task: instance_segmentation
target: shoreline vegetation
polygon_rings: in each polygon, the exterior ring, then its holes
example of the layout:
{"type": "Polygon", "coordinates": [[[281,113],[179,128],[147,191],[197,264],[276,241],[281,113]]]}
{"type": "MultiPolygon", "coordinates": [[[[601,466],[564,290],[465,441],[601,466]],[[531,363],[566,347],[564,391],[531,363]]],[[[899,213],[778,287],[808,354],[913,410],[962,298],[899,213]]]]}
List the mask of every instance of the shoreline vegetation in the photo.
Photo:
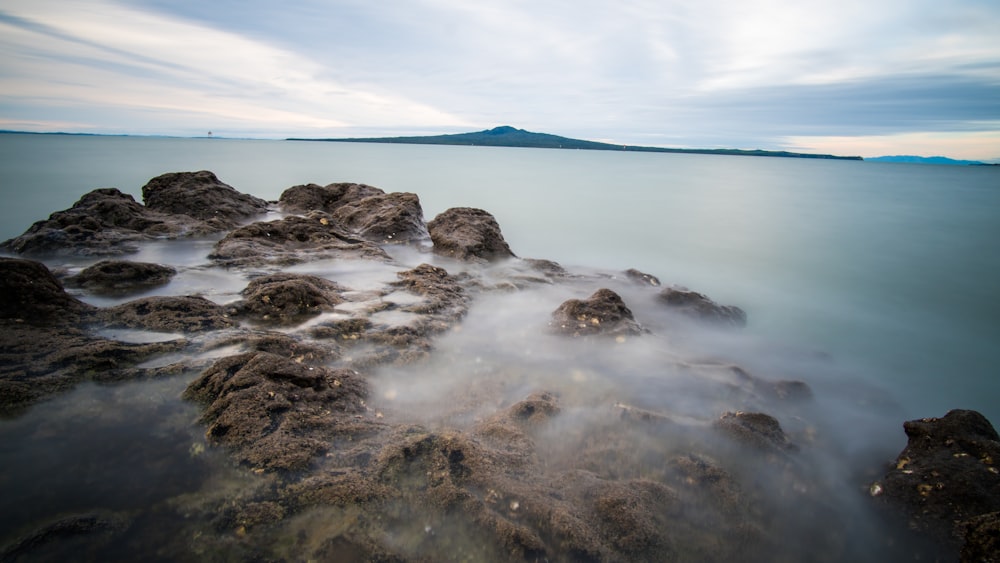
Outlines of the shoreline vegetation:
{"type": "Polygon", "coordinates": [[[492,129],[475,132],[427,136],[411,136],[368,138],[325,138],[321,139],[291,138],[286,140],[294,141],[351,142],[476,146],[510,147],[519,148],[540,148],[664,153],[777,157],[846,160],[864,160],[859,156],[840,156],[821,154],[800,153],[785,151],[730,149],[688,149],[614,144],[570,138],[551,134],[531,132],[509,126],[500,126],[492,129]]]}
{"type": "MultiPolygon", "coordinates": [[[[202,436],[193,443],[178,438],[173,451],[129,452],[119,495],[151,494],[141,472],[224,455],[238,477],[224,478],[202,465],[203,480],[126,510],[102,496],[93,505],[50,508],[0,534],[0,560],[56,559],[121,560],[151,555],[173,560],[580,561],[819,561],[988,560],[1000,534],[1000,437],[984,416],[968,409],[904,423],[908,444],[895,460],[836,465],[847,418],[824,419],[817,408],[824,400],[807,382],[774,373],[754,373],[714,345],[705,351],[692,342],[706,335],[736,337],[747,322],[747,312],[633,269],[619,272],[567,269],[552,260],[521,258],[509,247],[494,216],[484,210],[456,206],[425,222],[418,196],[355,183],[293,185],[271,202],[240,192],[208,171],[163,174],[142,187],[142,203],[113,187],[94,190],[0,246],[9,256],[0,257],[0,417],[12,420],[85,383],[115,386],[144,381],[176,381],[185,386],[181,397],[161,397],[164,429],[202,436]],[[199,238],[209,243],[198,265],[146,263],[128,260],[145,246],[199,238]],[[218,281],[227,276],[244,288],[218,304],[186,285],[187,296],[148,290],[191,275],[218,281]],[[196,420],[166,414],[181,399],[201,412],[196,420]],[[111,329],[159,338],[117,339],[111,329]],[[115,302],[88,303],[93,295],[115,295],[115,302]],[[374,272],[362,279],[348,275],[352,270],[374,272]]],[[[35,478],[10,486],[48,487],[53,484],[35,478]]],[[[29,433],[18,438],[34,445],[45,436],[29,433]]],[[[73,452],[64,455],[67,473],[75,472],[73,452]]]]}

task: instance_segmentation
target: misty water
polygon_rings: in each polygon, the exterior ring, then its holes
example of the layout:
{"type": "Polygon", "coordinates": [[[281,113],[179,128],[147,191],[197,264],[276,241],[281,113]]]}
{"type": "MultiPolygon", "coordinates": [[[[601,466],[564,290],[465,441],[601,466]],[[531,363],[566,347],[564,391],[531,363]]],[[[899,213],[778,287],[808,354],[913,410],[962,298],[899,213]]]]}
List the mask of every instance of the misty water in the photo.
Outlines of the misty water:
{"type": "MultiPolygon", "coordinates": [[[[489,148],[189,139],[0,135],[0,240],[12,237],[96,187],[117,187],[141,200],[141,185],[162,172],[208,169],[240,191],[273,200],[293,184],[350,181],[419,194],[427,220],[451,206],[484,208],[496,217],[511,248],[520,257],[550,259],[586,276],[570,283],[480,296],[458,329],[437,338],[431,360],[414,366],[377,368],[370,376],[373,406],[387,421],[461,429],[538,390],[559,394],[564,411],[537,441],[544,463],[553,470],[574,468],[580,446],[620,415],[622,406],[666,413],[696,428],[731,410],[769,412],[781,422],[814,480],[806,483],[756,476],[759,487],[777,499],[804,486],[830,498],[825,517],[848,523],[855,558],[880,560],[879,529],[867,506],[866,487],[905,444],[902,421],[968,407],[1000,422],[1000,383],[994,361],[1000,330],[1000,172],[995,167],[960,167],[768,158],[489,148]],[[658,336],[583,347],[545,332],[550,314],[564,299],[588,297],[598,286],[617,290],[643,326],[658,336]],[[654,303],[653,294],[622,279],[625,268],[635,268],[747,310],[748,326],[740,331],[716,331],[673,317],[654,303]],[[814,398],[805,405],[743,395],[732,365],[768,381],[800,380],[812,387],[814,398]]],[[[240,486],[258,477],[242,472],[205,443],[196,408],[179,397],[196,372],[162,380],[102,386],[88,384],[38,405],[16,419],[1,421],[0,529],[18,531],[72,511],[101,509],[141,514],[121,539],[123,555],[154,552],[168,560],[200,533],[198,512],[184,509],[192,495],[240,486]]],[[[249,274],[217,268],[208,259],[214,239],[151,242],[129,258],[174,265],[178,277],[149,294],[200,294],[219,303],[235,301],[249,274]]],[[[394,264],[324,261],[296,265],[292,271],[322,275],[360,293],[394,280],[395,272],[425,262],[500,280],[510,272],[455,263],[405,248],[393,247],[394,264]]],[[[684,438],[668,434],[636,436],[636,463],[589,469],[638,477],[650,459],[683,449],[684,438]]],[[[807,549],[818,519],[785,507],[781,524],[807,549]]],[[[178,335],[121,331],[104,336],[130,342],[167,340],[178,335]]],[[[47,266],[75,271],[97,260],[52,256],[47,266]]],[[[97,306],[109,306],[134,297],[77,296],[97,306]]],[[[388,311],[378,323],[407,323],[405,316],[388,311]]],[[[402,292],[390,298],[404,302],[413,297],[402,292]]]]}

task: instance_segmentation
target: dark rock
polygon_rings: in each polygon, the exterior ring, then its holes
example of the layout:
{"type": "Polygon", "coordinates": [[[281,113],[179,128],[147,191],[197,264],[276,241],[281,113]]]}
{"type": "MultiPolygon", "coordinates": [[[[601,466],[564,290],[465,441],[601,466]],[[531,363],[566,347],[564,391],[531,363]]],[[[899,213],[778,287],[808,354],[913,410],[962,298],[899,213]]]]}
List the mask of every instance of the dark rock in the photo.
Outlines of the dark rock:
{"type": "Polygon", "coordinates": [[[565,302],[554,311],[549,326],[557,333],[573,337],[595,335],[614,336],[639,335],[644,331],[635,320],[631,311],[625,304],[619,295],[609,289],[600,289],[586,300],[572,299],[565,302]]]}
{"type": "Polygon", "coordinates": [[[134,300],[117,306],[102,310],[100,315],[109,326],[115,326],[169,332],[199,332],[233,327],[237,324],[228,318],[224,308],[202,297],[194,296],[154,296],[134,300]]]}
{"type": "Polygon", "coordinates": [[[331,311],[336,304],[344,302],[339,294],[344,289],[330,280],[311,275],[286,273],[277,273],[253,279],[243,291],[244,300],[234,306],[238,315],[249,316],[258,321],[279,324],[297,324],[309,317],[325,311],[331,311]]]}
{"type": "Polygon", "coordinates": [[[102,188],[87,193],[69,209],[53,213],[47,220],[36,222],[21,236],[5,242],[4,246],[13,252],[21,254],[41,254],[61,252],[83,255],[110,255],[136,251],[135,242],[157,238],[205,233],[211,230],[202,222],[186,217],[172,216],[150,210],[135,201],[133,197],[114,188],[102,188]]]}
{"type": "Polygon", "coordinates": [[[478,260],[493,261],[514,256],[503,237],[498,224],[494,217],[486,211],[470,208],[451,208],[438,215],[427,225],[433,244],[434,252],[462,260],[478,260]]]}
{"type": "Polygon", "coordinates": [[[186,215],[206,222],[216,230],[223,230],[235,227],[241,220],[267,212],[268,203],[264,200],[242,193],[222,182],[211,171],[179,172],[164,174],[151,179],[142,189],[142,194],[146,207],[151,210],[173,215],[186,215]]]}
{"type": "Polygon", "coordinates": [[[656,277],[652,275],[644,273],[636,269],[632,268],[624,272],[628,279],[640,285],[646,285],[655,287],[659,287],[661,284],[660,280],[656,277]]]}
{"type": "Polygon", "coordinates": [[[286,212],[303,213],[313,211],[320,211],[330,214],[343,205],[373,196],[385,195],[384,191],[376,187],[363,184],[349,183],[335,183],[325,186],[320,186],[316,184],[310,184],[294,186],[284,191],[279,198],[279,203],[286,212]]]}
{"type": "Polygon", "coordinates": [[[259,469],[292,471],[305,469],[314,459],[334,447],[334,440],[352,440],[372,431],[374,424],[366,418],[364,400],[367,395],[367,385],[353,370],[312,367],[265,352],[251,352],[221,359],[190,385],[184,393],[185,398],[207,405],[201,419],[208,425],[206,435],[210,442],[227,447],[239,461],[259,469]]]}
{"type": "Polygon", "coordinates": [[[63,516],[36,529],[18,539],[0,551],[0,560],[5,561],[38,560],[90,560],[94,552],[128,529],[131,523],[130,518],[122,514],[102,511],[63,516]]]}
{"type": "Polygon", "coordinates": [[[873,494],[905,512],[916,529],[956,545],[962,540],[963,528],[972,531],[977,530],[975,545],[970,545],[969,550],[972,554],[980,543],[988,542],[989,530],[995,530],[996,519],[974,520],[978,517],[1000,511],[1000,438],[988,420],[978,412],[969,410],[953,410],[941,418],[929,418],[909,421],[903,424],[909,442],[880,483],[871,486],[873,494]]]}
{"type": "Polygon", "coordinates": [[[37,325],[53,323],[60,324],[79,320],[80,316],[93,311],[93,307],[82,302],[66,293],[62,285],[42,263],[28,260],[0,257],[0,295],[4,295],[0,302],[0,318],[37,325]]]}
{"type": "Polygon", "coordinates": [[[328,214],[321,212],[312,212],[303,217],[294,216],[271,222],[258,222],[235,229],[218,242],[209,258],[228,266],[257,266],[269,264],[287,265],[311,260],[331,258],[359,258],[389,260],[388,256],[377,244],[362,240],[336,226],[328,214]]]}
{"type": "Polygon", "coordinates": [[[738,307],[729,305],[719,305],[704,295],[684,288],[675,286],[666,288],[658,294],[658,298],[669,307],[688,316],[710,322],[738,327],[746,326],[746,313],[738,307]]]}
{"type": "Polygon", "coordinates": [[[995,563],[1000,562],[1000,512],[992,512],[971,518],[963,523],[964,542],[960,554],[960,563],[995,563]]]}
{"type": "Polygon", "coordinates": [[[763,413],[727,412],[714,422],[713,426],[739,442],[762,450],[791,451],[797,450],[796,446],[790,443],[788,439],[777,420],[771,416],[763,413]]]}
{"type": "Polygon", "coordinates": [[[428,239],[429,235],[424,221],[422,209],[418,197],[411,193],[392,193],[375,195],[340,205],[331,213],[332,219],[338,225],[366,240],[382,244],[391,243],[401,243],[428,239]]]}
{"type": "Polygon", "coordinates": [[[168,283],[177,272],[174,268],[158,264],[113,260],[104,260],[84,269],[79,274],[65,279],[66,283],[77,287],[81,287],[95,293],[108,294],[120,294],[138,291],[168,283]]]}

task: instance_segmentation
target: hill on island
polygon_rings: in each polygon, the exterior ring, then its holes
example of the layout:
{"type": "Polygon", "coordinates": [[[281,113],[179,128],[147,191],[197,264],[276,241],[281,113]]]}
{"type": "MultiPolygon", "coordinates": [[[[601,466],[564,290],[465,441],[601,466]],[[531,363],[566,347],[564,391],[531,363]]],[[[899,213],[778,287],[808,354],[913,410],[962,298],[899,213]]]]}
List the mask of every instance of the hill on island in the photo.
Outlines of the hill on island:
{"type": "Polygon", "coordinates": [[[675,153],[781,157],[862,160],[857,156],[839,156],[820,154],[797,153],[785,151],[728,149],[691,149],[622,145],[575,139],[551,134],[531,132],[509,126],[502,126],[476,132],[427,136],[412,136],[369,138],[337,138],[315,139],[293,138],[287,140],[300,141],[315,141],[416,144],[541,148],[599,150],[675,153]]]}
{"type": "Polygon", "coordinates": [[[873,157],[868,159],[869,161],[882,162],[912,163],[925,164],[965,165],[987,165],[980,161],[951,159],[947,157],[941,156],[924,157],[909,155],[896,155],[894,156],[887,156],[873,157]]]}

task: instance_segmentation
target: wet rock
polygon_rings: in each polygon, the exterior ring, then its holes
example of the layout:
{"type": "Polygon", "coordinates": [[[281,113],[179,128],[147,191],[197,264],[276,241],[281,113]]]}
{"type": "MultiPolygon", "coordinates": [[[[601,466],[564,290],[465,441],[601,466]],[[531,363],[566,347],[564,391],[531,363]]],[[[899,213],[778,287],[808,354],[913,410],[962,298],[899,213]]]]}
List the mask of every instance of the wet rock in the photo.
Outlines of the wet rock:
{"type": "Polygon", "coordinates": [[[992,512],[971,518],[963,523],[961,532],[965,538],[961,549],[960,558],[960,563],[995,563],[1000,560],[1000,512],[992,512]]]}
{"type": "Polygon", "coordinates": [[[332,221],[363,239],[382,244],[393,243],[402,243],[427,239],[429,236],[418,197],[411,193],[389,193],[369,196],[359,200],[341,204],[331,213],[332,221]]]}
{"type": "Polygon", "coordinates": [[[176,270],[171,267],[158,264],[115,260],[104,260],[84,269],[80,273],[65,280],[67,284],[101,294],[123,294],[142,290],[166,284],[176,275],[176,270]]]}
{"type": "Polygon", "coordinates": [[[660,280],[656,277],[652,275],[644,273],[636,269],[632,268],[624,272],[628,279],[640,285],[646,285],[654,287],[659,287],[661,284],[660,280]]]}
{"type": "Polygon", "coordinates": [[[467,311],[469,299],[458,277],[450,275],[444,268],[422,264],[415,268],[397,273],[398,280],[390,285],[424,297],[422,301],[400,307],[400,310],[413,313],[429,315],[446,322],[453,322],[463,317],[467,311]]]}
{"type": "Polygon", "coordinates": [[[977,539],[968,549],[973,554],[977,545],[988,541],[989,530],[995,530],[996,518],[975,518],[1000,511],[1000,438],[990,422],[978,412],[969,410],[952,410],[943,417],[914,420],[904,423],[904,430],[908,438],[907,444],[881,482],[872,486],[873,494],[906,513],[912,525],[922,532],[956,545],[963,540],[963,534],[973,530],[977,539]]]}
{"type": "Polygon", "coordinates": [[[51,323],[62,324],[79,320],[81,316],[94,311],[93,307],[82,302],[67,294],[62,285],[43,263],[29,260],[0,257],[0,308],[0,319],[37,325],[43,325],[51,323]]]}
{"type": "Polygon", "coordinates": [[[343,205],[373,196],[385,195],[384,191],[376,187],[364,184],[348,183],[334,183],[324,186],[310,184],[294,186],[284,191],[279,198],[279,203],[285,211],[295,213],[306,213],[312,211],[320,211],[330,214],[343,205]]]}
{"type": "Polygon", "coordinates": [[[102,310],[99,315],[109,326],[145,329],[155,331],[188,333],[222,329],[236,326],[235,322],[229,318],[224,308],[203,297],[193,296],[154,296],[134,300],[117,306],[102,310]]]}
{"type": "Polygon", "coordinates": [[[492,215],[484,210],[471,208],[451,208],[438,215],[427,225],[433,244],[434,252],[457,259],[471,261],[491,261],[514,257],[500,230],[498,223],[492,215]]]}
{"type": "Polygon", "coordinates": [[[714,427],[737,441],[765,451],[794,451],[799,448],[790,442],[775,417],[762,413],[728,412],[712,423],[714,427]]]}
{"type": "Polygon", "coordinates": [[[338,227],[328,214],[321,212],[312,212],[303,217],[295,216],[269,222],[258,222],[235,229],[218,242],[209,257],[222,265],[235,266],[289,265],[310,260],[333,258],[346,258],[388,260],[388,256],[377,244],[362,240],[338,227]]]}
{"type": "Polygon", "coordinates": [[[618,294],[609,289],[600,289],[586,300],[572,299],[565,302],[554,311],[549,326],[556,333],[574,337],[596,335],[617,337],[642,334],[642,328],[635,320],[632,313],[618,294]]]}
{"type": "Polygon", "coordinates": [[[123,514],[103,511],[68,515],[46,524],[16,540],[0,551],[0,561],[52,560],[90,560],[100,548],[128,529],[131,523],[131,519],[123,514]]]}
{"type": "Polygon", "coordinates": [[[206,222],[215,230],[225,230],[233,227],[243,220],[266,212],[268,205],[266,201],[241,192],[222,182],[210,170],[197,172],[179,172],[164,174],[151,179],[142,189],[142,196],[147,209],[173,215],[186,215],[206,222]]]}
{"type": "Polygon", "coordinates": [[[237,315],[250,317],[257,321],[286,325],[297,324],[310,317],[325,311],[331,311],[335,305],[344,301],[339,294],[344,289],[330,280],[311,275],[286,273],[277,273],[253,279],[243,291],[244,300],[233,307],[237,315]]]}
{"type": "Polygon", "coordinates": [[[187,217],[172,216],[150,210],[135,201],[133,197],[114,188],[102,188],[87,193],[69,209],[52,213],[48,219],[36,222],[22,236],[4,242],[4,247],[12,252],[20,254],[44,254],[61,252],[82,255],[113,255],[136,251],[136,242],[158,238],[204,233],[210,231],[203,222],[187,217]]]}
{"type": "Polygon", "coordinates": [[[374,424],[367,420],[364,402],[368,392],[364,380],[351,370],[308,366],[269,353],[251,352],[220,359],[185,390],[184,397],[206,405],[201,419],[207,426],[206,436],[210,442],[228,448],[239,461],[258,469],[292,471],[305,469],[318,457],[334,447],[337,440],[349,441],[372,431],[374,424]]]}
{"type": "Polygon", "coordinates": [[[738,307],[730,305],[719,305],[704,295],[681,287],[667,287],[658,294],[659,300],[670,308],[693,318],[723,325],[742,327],[746,325],[746,313],[738,307]]]}

